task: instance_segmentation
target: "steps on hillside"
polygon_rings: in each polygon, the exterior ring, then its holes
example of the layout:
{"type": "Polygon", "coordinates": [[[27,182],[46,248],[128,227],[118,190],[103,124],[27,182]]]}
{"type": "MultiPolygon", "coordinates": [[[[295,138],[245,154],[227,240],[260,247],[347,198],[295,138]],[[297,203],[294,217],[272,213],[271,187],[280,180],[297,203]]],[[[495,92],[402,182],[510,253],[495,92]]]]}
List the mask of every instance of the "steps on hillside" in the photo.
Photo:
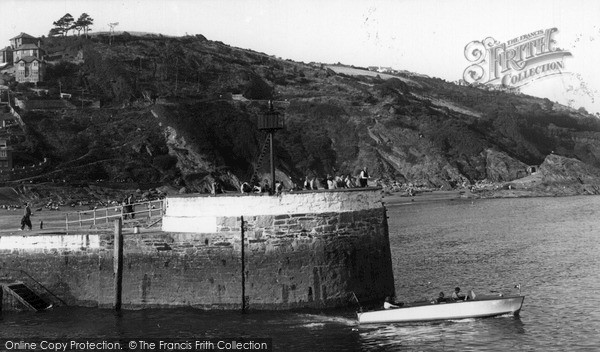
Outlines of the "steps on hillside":
{"type": "Polygon", "coordinates": [[[13,307],[15,301],[19,302],[21,306],[28,310],[37,311],[46,309],[50,307],[51,305],[45,301],[34,292],[31,289],[21,282],[15,282],[17,283],[4,284],[3,287],[4,295],[8,295],[7,300],[9,301],[13,301],[13,307]]]}
{"type": "Polygon", "coordinates": [[[269,149],[270,144],[271,134],[268,134],[265,140],[261,149],[261,151],[257,160],[252,177],[250,183],[252,185],[256,182],[258,182],[258,172],[261,167],[263,162],[266,157],[267,159],[266,153],[270,151],[270,147],[269,149]]]}

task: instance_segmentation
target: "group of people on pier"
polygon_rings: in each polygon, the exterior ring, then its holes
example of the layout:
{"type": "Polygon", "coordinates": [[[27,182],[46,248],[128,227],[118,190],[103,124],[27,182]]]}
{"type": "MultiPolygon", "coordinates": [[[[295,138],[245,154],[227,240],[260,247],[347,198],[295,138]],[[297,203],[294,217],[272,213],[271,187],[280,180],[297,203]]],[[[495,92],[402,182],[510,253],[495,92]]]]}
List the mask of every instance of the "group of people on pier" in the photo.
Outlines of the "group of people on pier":
{"type": "Polygon", "coordinates": [[[315,177],[306,176],[303,186],[303,190],[330,189],[346,188],[367,187],[368,185],[368,180],[370,177],[368,173],[368,169],[364,167],[356,179],[349,174],[345,175],[337,175],[335,176],[329,175],[324,179],[320,181],[315,177]],[[321,185],[322,187],[318,186],[321,185]]]}
{"type": "MultiPolygon", "coordinates": [[[[262,184],[257,184],[253,185],[253,186],[246,182],[242,183],[240,187],[241,193],[271,193],[271,189],[270,182],[265,179],[262,184]]],[[[276,180],[275,185],[273,192],[275,194],[282,194],[284,187],[282,181],[276,180]]]]}
{"type": "MultiPolygon", "coordinates": [[[[320,190],[364,187],[368,187],[368,181],[370,178],[367,167],[364,167],[358,176],[354,178],[351,174],[333,176],[328,174],[325,178],[320,179],[315,176],[306,176],[302,185],[303,186],[294,185],[292,188],[293,191],[308,190],[320,190]]],[[[283,182],[276,180],[275,185],[272,192],[271,186],[269,181],[266,179],[260,184],[256,184],[252,185],[247,182],[242,183],[240,187],[241,193],[272,193],[278,195],[282,193],[284,189],[283,182]]]]}
{"type": "Polygon", "coordinates": [[[337,175],[335,176],[329,175],[324,179],[320,181],[315,177],[306,176],[303,185],[303,190],[332,189],[346,188],[367,187],[369,177],[368,170],[365,166],[356,179],[349,174],[345,175],[337,175]]]}

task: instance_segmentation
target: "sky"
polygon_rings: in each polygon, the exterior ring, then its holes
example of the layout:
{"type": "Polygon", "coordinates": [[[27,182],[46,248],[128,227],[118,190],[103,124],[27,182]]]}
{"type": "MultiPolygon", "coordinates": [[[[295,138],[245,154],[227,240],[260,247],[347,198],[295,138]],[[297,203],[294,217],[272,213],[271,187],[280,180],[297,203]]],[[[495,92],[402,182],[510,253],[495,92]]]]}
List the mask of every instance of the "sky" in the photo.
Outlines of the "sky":
{"type": "Polygon", "coordinates": [[[553,38],[556,46],[571,53],[564,61],[564,68],[560,74],[537,80],[521,88],[522,93],[543,97],[576,108],[583,107],[589,112],[600,113],[600,66],[594,61],[600,54],[600,1],[592,0],[394,0],[198,0],[0,0],[0,48],[9,45],[9,39],[22,32],[35,36],[47,35],[54,22],[68,12],[75,18],[84,12],[94,19],[93,32],[107,31],[110,23],[118,22],[117,31],[140,31],[172,35],[201,34],[210,40],[221,41],[232,46],[253,50],[287,59],[305,62],[340,63],[359,66],[385,66],[454,81],[461,79],[465,70],[471,63],[465,57],[465,45],[491,37],[501,43],[528,33],[551,28],[558,28],[553,38]]]}

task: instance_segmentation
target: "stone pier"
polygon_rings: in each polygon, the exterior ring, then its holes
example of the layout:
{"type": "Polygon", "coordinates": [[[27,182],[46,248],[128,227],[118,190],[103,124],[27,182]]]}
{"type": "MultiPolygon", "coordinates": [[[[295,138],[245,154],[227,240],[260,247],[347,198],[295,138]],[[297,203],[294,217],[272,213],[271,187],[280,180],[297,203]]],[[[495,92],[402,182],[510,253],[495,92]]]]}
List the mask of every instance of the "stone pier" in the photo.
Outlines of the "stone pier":
{"type": "MultiPolygon", "coordinates": [[[[385,208],[382,204],[380,188],[286,193],[280,196],[256,195],[182,195],[167,198],[161,231],[142,230],[139,234],[125,233],[122,307],[150,307],[189,306],[208,309],[239,309],[244,299],[248,309],[265,309],[316,308],[344,306],[349,304],[353,292],[362,302],[379,300],[394,293],[394,285],[385,208]],[[245,253],[243,273],[241,259],[242,245],[245,253]]],[[[109,307],[113,299],[113,234],[109,232],[32,236],[0,236],[0,281],[24,281],[51,302],[58,304],[54,295],[69,304],[109,307]]]]}

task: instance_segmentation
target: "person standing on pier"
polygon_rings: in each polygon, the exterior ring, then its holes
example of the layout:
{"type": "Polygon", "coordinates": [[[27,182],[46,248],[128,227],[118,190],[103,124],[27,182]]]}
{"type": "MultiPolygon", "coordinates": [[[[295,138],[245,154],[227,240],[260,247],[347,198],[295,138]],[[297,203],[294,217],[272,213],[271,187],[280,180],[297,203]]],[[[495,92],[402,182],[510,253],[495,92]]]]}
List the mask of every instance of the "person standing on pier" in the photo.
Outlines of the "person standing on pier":
{"type": "Polygon", "coordinates": [[[134,203],[135,203],[133,194],[130,194],[127,199],[127,210],[132,220],[133,219],[135,218],[134,203]]]}
{"type": "Polygon", "coordinates": [[[281,195],[283,191],[283,183],[281,181],[277,180],[276,179],[274,188],[275,190],[275,194],[277,195],[281,195]]]}
{"type": "Polygon", "coordinates": [[[313,179],[312,181],[308,175],[307,175],[303,184],[303,189],[306,190],[312,190],[313,188],[313,179]]]}
{"type": "Polygon", "coordinates": [[[25,202],[24,214],[21,220],[21,226],[20,230],[24,230],[24,229],[26,225],[31,232],[32,229],[32,224],[30,218],[32,214],[31,211],[29,204],[25,202]]]}
{"type": "Polygon", "coordinates": [[[367,187],[368,183],[368,180],[369,176],[367,167],[363,167],[363,168],[360,173],[359,178],[360,187],[367,187]]]}
{"type": "Polygon", "coordinates": [[[344,180],[346,189],[347,188],[352,188],[356,187],[355,183],[351,175],[349,173],[344,180]]]}

